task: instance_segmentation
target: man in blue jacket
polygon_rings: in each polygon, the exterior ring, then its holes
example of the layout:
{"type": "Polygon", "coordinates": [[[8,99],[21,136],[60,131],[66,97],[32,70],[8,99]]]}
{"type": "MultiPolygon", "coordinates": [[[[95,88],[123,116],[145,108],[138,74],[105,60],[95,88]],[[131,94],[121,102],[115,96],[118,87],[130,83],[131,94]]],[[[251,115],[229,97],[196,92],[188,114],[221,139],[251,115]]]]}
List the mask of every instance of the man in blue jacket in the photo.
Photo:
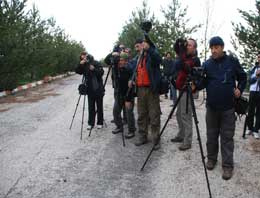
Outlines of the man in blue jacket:
{"type": "Polygon", "coordinates": [[[258,53],[258,60],[255,65],[250,72],[249,77],[250,90],[249,103],[249,108],[248,112],[247,123],[249,131],[248,130],[247,135],[253,134],[253,136],[257,139],[259,139],[260,119],[260,64],[260,50],[258,53]],[[255,123],[254,121],[255,119],[255,123]]]}
{"type": "Polygon", "coordinates": [[[222,178],[226,180],[230,179],[232,176],[234,165],[233,158],[234,146],[234,142],[233,138],[235,130],[235,122],[234,97],[239,98],[245,87],[247,77],[237,58],[225,54],[224,49],[224,44],[223,39],[217,36],[211,38],[209,43],[212,56],[202,65],[205,71],[205,76],[200,88],[206,88],[207,95],[206,108],[206,118],[207,140],[206,146],[207,148],[207,156],[208,160],[206,165],[208,170],[213,170],[217,162],[219,147],[219,135],[220,137],[220,145],[221,149],[223,173],[222,178]],[[238,83],[236,86],[236,79],[238,83]]]}

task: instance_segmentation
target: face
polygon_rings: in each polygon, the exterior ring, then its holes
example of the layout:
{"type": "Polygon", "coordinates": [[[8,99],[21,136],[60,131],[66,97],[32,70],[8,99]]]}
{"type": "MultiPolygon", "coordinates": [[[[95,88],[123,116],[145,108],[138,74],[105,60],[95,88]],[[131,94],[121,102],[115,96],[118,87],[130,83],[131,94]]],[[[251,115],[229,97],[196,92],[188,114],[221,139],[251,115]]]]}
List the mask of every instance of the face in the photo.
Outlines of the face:
{"type": "Polygon", "coordinates": [[[212,56],[213,59],[217,59],[223,56],[223,54],[224,46],[218,45],[214,45],[210,47],[211,52],[212,56]]]}
{"type": "Polygon", "coordinates": [[[258,63],[260,63],[260,55],[259,53],[257,57],[258,63]]]}
{"type": "Polygon", "coordinates": [[[140,43],[136,43],[138,44],[135,44],[135,49],[138,53],[142,51],[143,47],[144,46],[140,43]]]}
{"type": "Polygon", "coordinates": [[[169,53],[167,53],[166,58],[169,59],[171,58],[171,54],[169,53]]]}
{"type": "Polygon", "coordinates": [[[127,61],[125,59],[121,58],[120,57],[119,66],[119,67],[123,67],[126,63],[127,65],[127,61]]]}
{"type": "Polygon", "coordinates": [[[187,40],[187,54],[190,55],[195,55],[196,51],[196,44],[194,40],[187,40]]]}
{"type": "Polygon", "coordinates": [[[81,55],[81,60],[86,60],[87,55],[81,55]]]}

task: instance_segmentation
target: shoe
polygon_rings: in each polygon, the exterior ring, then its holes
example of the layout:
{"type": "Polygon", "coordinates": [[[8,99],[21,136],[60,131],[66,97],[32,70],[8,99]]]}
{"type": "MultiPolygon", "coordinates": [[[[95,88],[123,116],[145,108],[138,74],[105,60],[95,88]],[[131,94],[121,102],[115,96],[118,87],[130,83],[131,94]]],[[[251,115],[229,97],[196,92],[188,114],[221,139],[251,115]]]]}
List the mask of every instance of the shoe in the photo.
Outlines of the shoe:
{"type": "Polygon", "coordinates": [[[161,147],[160,139],[158,142],[157,139],[153,141],[154,147],[153,149],[155,150],[159,150],[161,147]]]}
{"type": "Polygon", "coordinates": [[[191,148],[191,145],[189,144],[181,144],[183,145],[179,146],[179,150],[183,151],[187,150],[191,148]]]}
{"type": "Polygon", "coordinates": [[[206,164],[207,171],[208,170],[213,170],[215,167],[216,163],[217,162],[209,159],[208,160],[206,164]]]}
{"type": "Polygon", "coordinates": [[[255,139],[259,139],[259,135],[258,132],[253,132],[253,135],[255,139]]]}
{"type": "Polygon", "coordinates": [[[97,125],[97,129],[102,129],[103,127],[103,125],[97,125]]]}
{"type": "Polygon", "coordinates": [[[145,144],[148,143],[148,140],[146,136],[141,136],[141,138],[140,136],[138,140],[135,144],[135,146],[140,146],[145,144]]]}
{"type": "Polygon", "coordinates": [[[122,133],[123,131],[123,129],[121,128],[117,128],[113,130],[112,133],[115,134],[122,133]]]}
{"type": "Polygon", "coordinates": [[[252,133],[252,130],[248,130],[247,132],[246,130],[246,135],[252,135],[253,131],[252,133]]]}
{"type": "Polygon", "coordinates": [[[222,177],[224,180],[228,180],[232,177],[233,173],[233,168],[229,168],[225,167],[224,169],[223,167],[223,172],[222,177]]]}
{"type": "Polygon", "coordinates": [[[88,125],[87,128],[87,130],[91,130],[93,127],[94,126],[88,125]]]}
{"type": "Polygon", "coordinates": [[[174,143],[181,142],[179,143],[183,142],[183,138],[177,137],[177,136],[169,141],[171,141],[172,142],[174,143]]]}
{"type": "Polygon", "coordinates": [[[135,136],[135,132],[128,132],[125,136],[126,139],[130,139],[134,137],[135,136]]]}

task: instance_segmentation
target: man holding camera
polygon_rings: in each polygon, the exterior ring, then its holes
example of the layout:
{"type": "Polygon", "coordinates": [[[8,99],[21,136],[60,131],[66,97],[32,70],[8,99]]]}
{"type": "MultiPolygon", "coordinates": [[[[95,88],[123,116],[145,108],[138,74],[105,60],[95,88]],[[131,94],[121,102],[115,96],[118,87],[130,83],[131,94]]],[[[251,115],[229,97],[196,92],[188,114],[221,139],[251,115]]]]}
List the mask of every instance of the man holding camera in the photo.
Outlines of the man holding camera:
{"type": "Polygon", "coordinates": [[[79,75],[84,75],[85,80],[84,83],[85,83],[87,88],[88,102],[88,109],[89,113],[88,120],[88,125],[87,129],[90,130],[94,127],[95,121],[96,110],[95,106],[97,106],[97,128],[100,129],[103,127],[103,102],[104,90],[102,77],[104,73],[102,66],[99,62],[94,60],[93,56],[92,56],[86,52],[82,52],[80,55],[80,61],[79,65],[75,68],[76,73],[81,74],[79,75]]]}
{"type": "MultiPolygon", "coordinates": [[[[175,62],[175,67],[178,73],[176,81],[176,88],[180,90],[186,89],[187,78],[191,73],[192,67],[199,67],[201,66],[199,58],[197,56],[197,42],[193,39],[187,39],[185,46],[186,49],[175,50],[178,57],[175,62]]],[[[184,93],[181,98],[178,104],[176,113],[178,126],[179,126],[179,131],[177,135],[172,140],[171,138],[171,142],[176,143],[180,142],[179,150],[183,151],[187,150],[191,148],[193,131],[192,126],[192,115],[191,102],[189,101],[188,94],[184,93]],[[187,105],[187,98],[189,103],[187,105]]],[[[179,44],[177,40],[175,46],[179,44]]]]}
{"type": "Polygon", "coordinates": [[[234,145],[235,120],[234,99],[240,97],[244,89],[245,89],[247,77],[237,58],[231,55],[227,55],[224,51],[224,43],[221,37],[217,36],[210,39],[209,44],[212,56],[203,64],[205,75],[201,83],[198,87],[202,88],[206,88],[207,95],[206,108],[206,118],[207,140],[206,146],[207,148],[207,156],[208,160],[206,166],[208,170],[213,170],[217,162],[219,147],[219,135],[220,137],[220,142],[223,172],[222,177],[225,181],[232,177],[234,165],[233,159],[234,145]]]}
{"type": "Polygon", "coordinates": [[[150,124],[153,138],[153,142],[155,145],[154,149],[156,150],[160,148],[159,134],[160,130],[160,116],[161,112],[159,99],[160,83],[160,68],[161,58],[156,48],[148,37],[147,35],[142,43],[136,42],[135,48],[141,47],[143,48],[138,58],[136,66],[136,78],[134,82],[129,81],[129,87],[131,88],[135,82],[137,88],[137,100],[138,122],[139,137],[135,145],[138,146],[148,143],[148,124],[150,124]]]}
{"type": "Polygon", "coordinates": [[[248,135],[254,134],[252,135],[257,139],[259,139],[260,119],[260,64],[260,51],[258,52],[258,56],[257,58],[258,60],[255,65],[250,72],[249,77],[250,91],[249,102],[249,106],[247,120],[247,124],[249,131],[247,132],[247,136],[248,135]],[[254,125],[254,121],[255,119],[255,123],[254,125]]]}

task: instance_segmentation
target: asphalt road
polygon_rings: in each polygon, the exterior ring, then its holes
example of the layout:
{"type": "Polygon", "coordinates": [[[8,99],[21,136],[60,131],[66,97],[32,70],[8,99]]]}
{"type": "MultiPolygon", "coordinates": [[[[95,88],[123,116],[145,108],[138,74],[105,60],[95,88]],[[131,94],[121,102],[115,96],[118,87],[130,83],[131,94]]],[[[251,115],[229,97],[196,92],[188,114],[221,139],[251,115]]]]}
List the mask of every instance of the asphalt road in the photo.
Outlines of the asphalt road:
{"type": "MultiPolygon", "coordinates": [[[[135,138],[126,141],[126,147],[123,147],[120,133],[114,136],[111,132],[115,125],[110,122],[112,118],[113,92],[110,81],[106,87],[106,94],[104,98],[104,108],[106,127],[100,130],[94,128],[90,137],[88,137],[87,120],[84,121],[83,140],[80,140],[80,131],[83,99],[80,102],[72,129],[69,128],[72,117],[78,98],[77,87],[81,80],[81,76],[75,75],[33,89],[0,99],[0,197],[7,198],[47,198],[66,197],[125,198],[166,198],[209,197],[197,136],[194,128],[192,149],[182,152],[178,150],[178,144],[174,144],[169,141],[177,132],[178,128],[175,115],[170,121],[162,137],[162,148],[154,152],[143,171],[139,171],[152,145],[151,143],[140,147],[134,145],[135,138]]],[[[245,140],[241,138],[242,133],[243,117],[242,121],[238,121],[235,138],[235,167],[233,179],[226,181],[222,180],[221,156],[215,170],[208,172],[212,195],[215,198],[228,198],[239,197],[260,198],[260,141],[255,140],[251,137],[245,140]]],[[[204,152],[206,156],[205,144],[206,140],[205,132],[205,108],[200,97],[196,102],[196,110],[199,120],[199,126],[204,152]]],[[[162,126],[171,110],[171,101],[161,96],[162,115],[161,120],[162,126]]]]}

